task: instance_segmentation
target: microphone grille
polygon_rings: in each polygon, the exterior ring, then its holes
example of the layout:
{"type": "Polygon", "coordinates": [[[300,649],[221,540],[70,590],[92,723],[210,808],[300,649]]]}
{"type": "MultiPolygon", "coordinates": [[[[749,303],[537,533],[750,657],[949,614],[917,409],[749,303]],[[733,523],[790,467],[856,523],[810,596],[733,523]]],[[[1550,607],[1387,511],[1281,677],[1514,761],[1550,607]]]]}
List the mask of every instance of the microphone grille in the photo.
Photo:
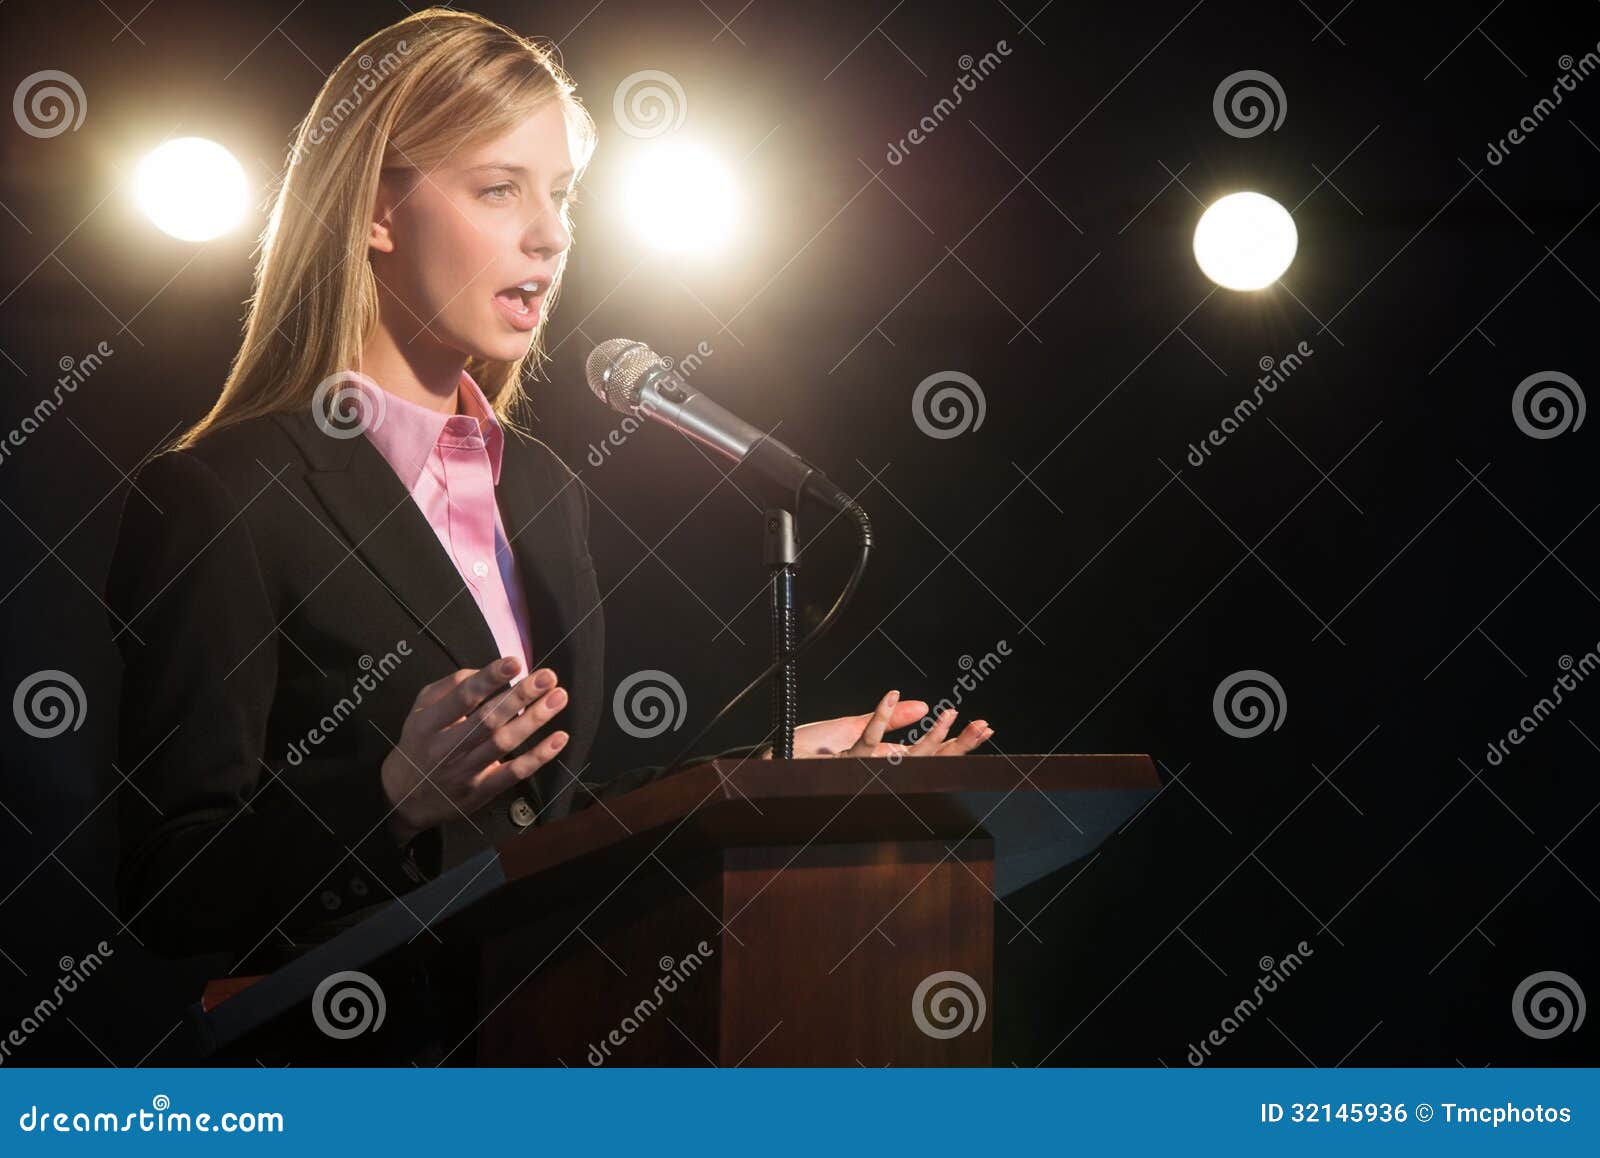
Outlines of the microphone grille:
{"type": "Polygon", "coordinates": [[[615,410],[631,414],[637,409],[640,397],[640,383],[647,373],[661,362],[661,358],[647,344],[629,339],[617,338],[601,342],[593,349],[586,362],[586,377],[590,388],[600,400],[615,410]]]}

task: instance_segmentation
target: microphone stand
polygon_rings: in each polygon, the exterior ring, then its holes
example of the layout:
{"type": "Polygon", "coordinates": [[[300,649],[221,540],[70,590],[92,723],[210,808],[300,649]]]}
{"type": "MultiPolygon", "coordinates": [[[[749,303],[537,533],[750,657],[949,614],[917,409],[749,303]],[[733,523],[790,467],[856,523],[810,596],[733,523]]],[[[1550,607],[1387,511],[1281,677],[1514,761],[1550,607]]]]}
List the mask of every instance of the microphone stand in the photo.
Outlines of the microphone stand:
{"type": "Polygon", "coordinates": [[[795,513],[782,507],[768,507],[764,513],[763,559],[769,570],[769,603],[771,616],[772,662],[777,665],[771,677],[771,710],[775,758],[792,759],[794,752],[794,733],[798,723],[797,663],[792,656],[796,640],[795,576],[798,564],[795,547],[795,513]],[[778,662],[789,655],[787,662],[778,662]]]}

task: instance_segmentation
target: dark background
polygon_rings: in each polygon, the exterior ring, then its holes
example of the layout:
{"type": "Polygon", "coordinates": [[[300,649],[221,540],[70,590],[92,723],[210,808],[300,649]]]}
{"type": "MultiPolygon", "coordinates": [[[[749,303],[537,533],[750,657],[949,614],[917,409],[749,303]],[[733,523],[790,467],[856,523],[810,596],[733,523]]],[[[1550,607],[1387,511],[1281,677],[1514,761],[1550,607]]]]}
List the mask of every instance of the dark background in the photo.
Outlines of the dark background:
{"type": "MultiPolygon", "coordinates": [[[[1542,1042],[1516,1030],[1510,995],[1528,974],[1557,969],[1597,995],[1599,680],[1586,683],[1499,768],[1484,754],[1600,636],[1595,418],[1552,440],[1528,438],[1512,420],[1511,393],[1530,373],[1559,369],[1593,394],[1600,306],[1600,79],[1590,78],[1497,167],[1484,156],[1600,37],[1596,5],[1407,7],[1373,3],[944,4],[582,1],[478,9],[559,47],[601,129],[565,290],[550,327],[553,361],[533,392],[538,431],[591,486],[613,683],[643,667],[677,676],[697,727],[763,664],[767,647],[757,511],[715,465],[660,428],[636,433],[597,470],[584,457],[614,424],[581,383],[592,343],[623,334],[677,355],[712,345],[696,384],[818,461],[873,514],[882,547],[843,622],[802,663],[802,719],[862,712],[889,686],[934,702],[1002,638],[1013,654],[962,708],[993,722],[1001,752],[1150,751],[1169,783],[1095,859],[1030,886],[997,915],[996,1061],[1174,1066],[1252,990],[1261,957],[1280,959],[1304,939],[1315,955],[1215,1056],[1217,1065],[1594,1064],[1595,1025],[1542,1042]],[[667,258],[638,247],[616,212],[629,139],[610,107],[621,78],[650,67],[676,76],[689,98],[685,127],[735,168],[747,209],[740,242],[715,258],[667,258]],[[1282,285],[1257,295],[1212,289],[1189,244],[1202,204],[1242,187],[1268,193],[1295,211],[1301,248],[1282,285]],[[1272,73],[1288,96],[1282,127],[1247,140],[1224,134],[1211,114],[1217,83],[1243,68],[1272,73]],[[1270,671],[1287,695],[1282,727],[1246,741],[1224,733],[1211,712],[1218,682],[1242,668],[1270,671]],[[984,424],[946,441],[919,432],[909,402],[918,382],[943,369],[971,374],[986,396],[984,424]],[[1251,388],[1258,362],[1304,340],[1314,356],[1200,469],[1184,456],[1251,388]],[[964,53],[980,57],[1004,38],[1012,54],[899,166],[884,154],[952,88],[964,53]]],[[[51,741],[30,739],[5,718],[0,986],[25,1009],[50,990],[58,960],[112,942],[114,959],[11,1063],[153,1061],[209,966],[147,957],[113,917],[116,661],[98,599],[129,468],[210,405],[237,345],[260,218],[204,247],[167,240],[128,208],[124,182],[141,153],[168,134],[213,136],[234,151],[263,192],[327,69],[404,5],[158,4],[10,4],[0,10],[7,91],[41,68],[71,72],[88,94],[82,129],[45,140],[2,126],[4,428],[49,392],[58,362],[109,341],[116,353],[0,470],[5,694],[45,667],[73,673],[88,697],[83,727],[51,741]]],[[[846,578],[850,543],[837,525],[806,556],[801,592],[815,616],[846,578]]],[[[667,759],[687,732],[647,744],[610,729],[597,741],[595,772],[667,759]]],[[[751,739],[765,727],[759,696],[707,744],[751,739]]]]}

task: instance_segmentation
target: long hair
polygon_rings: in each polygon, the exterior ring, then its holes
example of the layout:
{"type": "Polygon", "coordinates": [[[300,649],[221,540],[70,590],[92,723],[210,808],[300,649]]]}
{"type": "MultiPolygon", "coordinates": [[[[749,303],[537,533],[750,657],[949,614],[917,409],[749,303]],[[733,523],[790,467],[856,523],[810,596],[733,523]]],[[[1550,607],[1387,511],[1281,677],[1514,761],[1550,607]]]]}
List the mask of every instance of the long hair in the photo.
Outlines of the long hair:
{"type": "MultiPolygon", "coordinates": [[[[261,240],[244,336],[219,397],[209,412],[168,447],[186,449],[208,433],[257,416],[311,406],[318,384],[340,371],[358,368],[361,350],[379,323],[379,293],[368,250],[370,219],[383,169],[397,167],[427,172],[454,153],[507,134],[550,100],[561,101],[579,175],[592,155],[596,138],[594,122],[573,91],[573,84],[548,50],[479,14],[428,7],[366,38],[332,71],[299,128],[261,240]]],[[[470,358],[466,368],[491,401],[497,420],[519,431],[515,413],[524,396],[523,372],[543,360],[543,325],[524,356],[510,363],[470,358]]],[[[554,305],[565,260],[546,294],[545,317],[554,305]]]]}

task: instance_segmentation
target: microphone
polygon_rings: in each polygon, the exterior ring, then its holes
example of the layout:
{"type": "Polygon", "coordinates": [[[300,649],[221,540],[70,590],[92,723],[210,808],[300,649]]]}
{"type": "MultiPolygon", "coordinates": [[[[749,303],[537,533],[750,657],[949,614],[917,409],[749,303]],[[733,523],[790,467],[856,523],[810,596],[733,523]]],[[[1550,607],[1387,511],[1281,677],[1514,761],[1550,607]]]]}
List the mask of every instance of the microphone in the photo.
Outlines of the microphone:
{"type": "Polygon", "coordinates": [[[797,496],[808,495],[833,511],[846,512],[855,507],[854,500],[796,452],[738,417],[687,384],[669,362],[643,343],[618,337],[598,344],[586,360],[586,376],[590,388],[601,401],[620,413],[649,418],[686,435],[734,461],[744,463],[778,487],[797,496]]]}

